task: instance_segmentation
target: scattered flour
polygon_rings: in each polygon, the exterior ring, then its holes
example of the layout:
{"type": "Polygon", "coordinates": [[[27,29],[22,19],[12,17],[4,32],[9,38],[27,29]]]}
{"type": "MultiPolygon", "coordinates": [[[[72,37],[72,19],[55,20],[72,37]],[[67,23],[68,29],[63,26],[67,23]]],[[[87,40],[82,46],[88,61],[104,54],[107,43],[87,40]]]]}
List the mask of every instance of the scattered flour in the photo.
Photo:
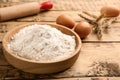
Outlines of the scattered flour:
{"type": "Polygon", "coordinates": [[[71,36],[63,33],[55,28],[50,27],[52,26],[46,25],[41,25],[35,24],[30,26],[29,26],[22,29],[11,38],[12,39],[10,43],[8,44],[8,48],[15,54],[21,57],[32,60],[39,61],[44,61],[48,62],[60,60],[62,58],[64,58],[72,54],[75,50],[76,43],[75,42],[75,36],[71,36]]]}

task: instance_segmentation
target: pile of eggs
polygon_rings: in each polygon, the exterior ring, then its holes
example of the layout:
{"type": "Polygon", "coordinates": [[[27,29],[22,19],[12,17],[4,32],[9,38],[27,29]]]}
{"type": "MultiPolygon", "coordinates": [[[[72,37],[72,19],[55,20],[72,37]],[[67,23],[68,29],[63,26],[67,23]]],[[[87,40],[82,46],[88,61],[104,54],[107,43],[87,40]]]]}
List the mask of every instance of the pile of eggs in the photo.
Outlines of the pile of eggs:
{"type": "MultiPolygon", "coordinates": [[[[81,21],[78,23],[75,22],[70,16],[65,14],[62,14],[58,16],[56,20],[57,25],[58,24],[63,25],[69,28],[74,30],[80,37],[82,39],[87,37],[92,30],[92,27],[90,23],[89,25],[89,23],[85,21],[81,21]]],[[[120,10],[117,8],[113,6],[111,6],[107,5],[109,6],[103,6],[100,11],[101,15],[104,17],[115,17],[119,16],[120,10]]]]}
{"type": "Polygon", "coordinates": [[[91,32],[92,28],[92,27],[88,22],[84,21],[82,21],[78,23],[75,22],[70,16],[65,14],[62,14],[58,16],[56,20],[56,23],[62,25],[63,25],[69,28],[74,30],[80,37],[80,38],[84,39],[83,38],[87,37],[87,35],[91,32]]]}

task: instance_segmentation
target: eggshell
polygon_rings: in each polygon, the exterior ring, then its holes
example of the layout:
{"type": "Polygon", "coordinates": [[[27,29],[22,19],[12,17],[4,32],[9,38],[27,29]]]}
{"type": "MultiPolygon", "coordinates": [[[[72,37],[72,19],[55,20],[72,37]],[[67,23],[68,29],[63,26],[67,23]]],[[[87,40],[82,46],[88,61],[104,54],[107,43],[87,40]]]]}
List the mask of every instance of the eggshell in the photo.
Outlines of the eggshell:
{"type": "Polygon", "coordinates": [[[115,17],[119,16],[120,13],[119,8],[116,7],[111,5],[107,5],[107,6],[102,7],[100,12],[102,12],[100,13],[104,15],[104,17],[115,17]]]}
{"type": "Polygon", "coordinates": [[[62,14],[58,16],[56,20],[56,23],[62,25],[66,26],[67,27],[72,29],[74,27],[75,23],[75,22],[70,16],[65,14],[62,14]]]}
{"type": "Polygon", "coordinates": [[[74,31],[79,35],[81,39],[86,38],[91,31],[92,29],[92,27],[88,22],[82,21],[80,23],[76,24],[74,31]]]}

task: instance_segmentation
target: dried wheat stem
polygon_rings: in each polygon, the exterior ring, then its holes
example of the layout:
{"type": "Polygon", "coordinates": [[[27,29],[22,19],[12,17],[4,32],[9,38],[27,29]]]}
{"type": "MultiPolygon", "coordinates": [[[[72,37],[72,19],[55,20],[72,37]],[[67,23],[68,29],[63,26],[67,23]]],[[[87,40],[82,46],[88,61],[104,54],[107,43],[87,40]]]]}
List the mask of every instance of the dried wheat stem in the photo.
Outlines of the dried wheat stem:
{"type": "Polygon", "coordinates": [[[90,13],[86,11],[81,11],[85,14],[87,14],[87,15],[96,19],[97,17],[97,16],[90,13]]]}

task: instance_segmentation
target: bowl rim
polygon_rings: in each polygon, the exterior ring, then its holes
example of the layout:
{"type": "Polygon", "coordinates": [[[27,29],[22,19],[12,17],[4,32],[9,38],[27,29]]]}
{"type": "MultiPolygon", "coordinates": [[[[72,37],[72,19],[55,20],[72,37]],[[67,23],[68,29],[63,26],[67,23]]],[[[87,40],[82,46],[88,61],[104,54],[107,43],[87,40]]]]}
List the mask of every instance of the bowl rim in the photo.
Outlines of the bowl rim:
{"type": "Polygon", "coordinates": [[[80,54],[78,52],[81,50],[82,44],[81,38],[79,36],[76,32],[71,29],[68,28],[62,25],[57,24],[53,23],[26,23],[28,24],[24,24],[16,27],[7,32],[3,38],[2,42],[3,50],[4,48],[6,52],[12,56],[20,60],[32,63],[37,63],[46,64],[47,63],[48,64],[60,62],[65,61],[71,58],[77,54],[80,54]],[[48,25],[52,26],[52,25],[61,27],[62,28],[68,30],[73,33],[76,38],[78,41],[78,45],[74,52],[72,52],[74,53],[66,57],[59,60],[53,61],[47,61],[49,62],[44,61],[40,61],[30,60],[19,56],[12,53],[12,51],[8,49],[7,44],[4,43],[6,43],[6,39],[11,32],[16,30],[17,28],[18,30],[18,31],[22,28],[23,28],[29,25],[33,25],[34,24],[39,24],[44,25],[48,25]]]}

